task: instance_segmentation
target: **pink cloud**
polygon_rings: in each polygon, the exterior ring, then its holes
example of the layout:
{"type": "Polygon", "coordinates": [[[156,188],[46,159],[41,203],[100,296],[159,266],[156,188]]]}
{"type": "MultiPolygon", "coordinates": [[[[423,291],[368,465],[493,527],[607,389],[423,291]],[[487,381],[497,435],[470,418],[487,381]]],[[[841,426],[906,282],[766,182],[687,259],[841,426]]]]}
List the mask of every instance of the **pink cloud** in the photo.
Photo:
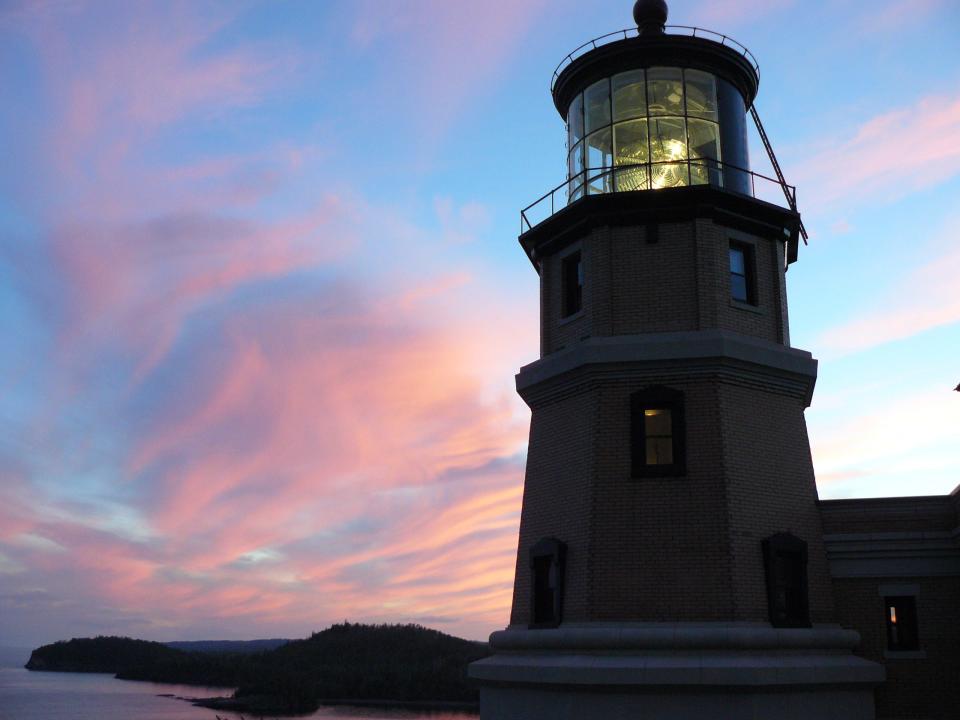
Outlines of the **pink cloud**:
{"type": "MultiPolygon", "coordinates": [[[[759,3],[754,0],[703,0],[686,14],[691,20],[687,23],[723,32],[725,28],[757,21],[764,16],[790,7],[795,4],[795,0],[769,0],[759,3]]],[[[668,23],[677,21],[671,18],[668,23]]]]}
{"type": "MultiPolygon", "coordinates": [[[[282,627],[284,633],[304,633],[331,620],[442,618],[475,637],[507,619],[515,554],[522,470],[515,458],[528,432],[524,410],[508,389],[519,346],[536,344],[536,305],[519,314],[508,297],[479,286],[475,272],[411,264],[403,272],[387,260],[408,251],[417,258],[480,234],[490,226],[489,211],[480,203],[437,202],[438,233],[342,193],[257,210],[326,150],[273,140],[244,154],[147,160],[152,141],[179,124],[205,121],[262,102],[291,61],[259,46],[225,51],[216,39],[230,18],[202,16],[191,3],[161,13],[154,5],[116,5],[98,26],[88,5],[14,18],[40,48],[49,98],[60,121],[41,132],[52,208],[43,217],[42,284],[57,288],[49,386],[32,428],[45,451],[44,470],[25,471],[23,493],[0,492],[0,548],[21,587],[32,588],[81,628],[156,636],[229,619],[244,628],[282,627]],[[72,481],[49,496],[36,491],[46,475],[72,481]],[[357,267],[375,255],[390,272],[357,267]],[[92,37],[77,38],[70,31],[79,17],[92,37]],[[359,258],[358,247],[372,237],[377,249],[359,258]]],[[[394,71],[416,78],[409,97],[419,110],[430,97],[446,98],[427,118],[423,136],[442,131],[504,66],[544,2],[476,6],[438,2],[414,6],[398,29],[407,52],[394,71]]]]}
{"type": "Polygon", "coordinates": [[[945,5],[945,0],[892,0],[877,6],[871,6],[858,25],[871,32],[891,32],[902,31],[907,27],[919,25],[930,17],[929,16],[945,5]]]}
{"type": "Polygon", "coordinates": [[[818,485],[827,496],[843,492],[845,484],[850,482],[857,495],[914,495],[948,491],[940,485],[942,474],[949,472],[953,458],[931,456],[931,450],[940,447],[950,447],[956,439],[956,428],[960,426],[960,404],[948,387],[924,390],[907,395],[894,395],[899,388],[888,387],[881,395],[882,402],[873,401],[854,416],[832,421],[828,417],[821,421],[815,417],[811,433],[812,452],[817,470],[818,485]],[[872,482],[855,484],[857,480],[868,476],[872,482]]]}
{"type": "Polygon", "coordinates": [[[960,169],[960,97],[936,96],[922,99],[915,106],[896,109],[875,117],[858,127],[852,136],[817,153],[798,166],[798,184],[811,188],[805,202],[825,206],[867,199],[888,201],[938,184],[956,175],[960,169]]]}
{"type": "Polygon", "coordinates": [[[328,197],[312,210],[301,215],[268,224],[202,215],[177,216],[128,225],[83,225],[62,227],[51,237],[51,247],[57,262],[67,309],[60,355],[75,366],[83,349],[101,349],[119,344],[137,361],[135,380],[143,377],[166,356],[185,318],[203,304],[224,296],[243,285],[331,262],[346,251],[354,241],[344,222],[347,213],[337,198],[328,197]]]}
{"type": "Polygon", "coordinates": [[[960,230],[960,223],[954,218],[948,225],[938,246],[943,248],[939,255],[909,272],[889,290],[885,300],[873,303],[867,312],[830,328],[822,334],[815,344],[833,354],[840,355],[866,350],[881,344],[913,336],[933,328],[960,322],[960,294],[956,292],[957,280],[960,275],[960,252],[954,240],[960,230]]]}
{"type": "Polygon", "coordinates": [[[391,61],[378,85],[377,95],[398,95],[397,101],[412,114],[419,128],[421,143],[429,153],[434,151],[459,114],[470,104],[482,98],[483,92],[496,84],[497,77],[530,29],[535,19],[551,5],[545,0],[495,0],[483,3],[425,0],[421,2],[392,4],[369,0],[356,3],[352,37],[358,48],[374,54],[382,44],[391,43],[391,61]]]}

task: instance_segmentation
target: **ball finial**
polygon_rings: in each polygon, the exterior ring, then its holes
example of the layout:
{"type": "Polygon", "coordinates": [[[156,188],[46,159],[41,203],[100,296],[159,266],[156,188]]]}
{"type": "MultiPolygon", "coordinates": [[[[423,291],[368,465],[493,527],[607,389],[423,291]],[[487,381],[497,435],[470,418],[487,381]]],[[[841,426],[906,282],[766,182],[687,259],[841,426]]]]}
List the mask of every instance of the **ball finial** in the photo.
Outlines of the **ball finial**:
{"type": "Polygon", "coordinates": [[[665,0],[637,0],[634,5],[633,15],[641,34],[662,34],[668,15],[668,8],[665,0]]]}

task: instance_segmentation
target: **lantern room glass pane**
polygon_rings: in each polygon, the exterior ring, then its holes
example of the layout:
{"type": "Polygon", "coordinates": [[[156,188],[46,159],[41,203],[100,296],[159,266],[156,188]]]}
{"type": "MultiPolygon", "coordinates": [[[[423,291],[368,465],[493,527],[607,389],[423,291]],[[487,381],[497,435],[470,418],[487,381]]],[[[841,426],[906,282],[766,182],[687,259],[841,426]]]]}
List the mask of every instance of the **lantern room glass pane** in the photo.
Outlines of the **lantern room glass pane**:
{"type": "Polygon", "coordinates": [[[650,115],[684,115],[684,110],[682,71],[678,68],[650,68],[647,72],[647,96],[650,115]]]}
{"type": "Polygon", "coordinates": [[[588,135],[586,140],[587,190],[588,194],[598,194],[612,191],[612,176],[607,170],[612,167],[613,158],[612,154],[611,129],[608,127],[588,135]]]}
{"type": "Polygon", "coordinates": [[[568,124],[568,148],[571,148],[583,138],[583,98],[582,94],[578,94],[571,103],[569,109],[567,118],[568,124]]]}
{"type": "Polygon", "coordinates": [[[709,121],[691,118],[687,120],[689,153],[692,162],[690,168],[692,184],[711,184],[718,185],[722,184],[722,178],[717,161],[723,160],[720,155],[719,129],[717,124],[709,121]]]}
{"type": "Polygon", "coordinates": [[[584,93],[585,132],[589,134],[596,129],[609,125],[611,121],[610,106],[610,96],[609,92],[610,84],[608,79],[603,79],[588,87],[584,93]]]}
{"type": "Polygon", "coordinates": [[[688,167],[686,162],[687,154],[685,123],[684,118],[651,118],[651,171],[652,179],[651,184],[653,189],[684,186],[689,184],[688,167]]]}
{"type": "Polygon", "coordinates": [[[645,80],[645,74],[642,69],[613,75],[612,81],[613,103],[613,120],[615,121],[647,116],[647,110],[645,80]]]}
{"type": "Polygon", "coordinates": [[[572,149],[568,156],[568,178],[573,179],[583,171],[584,167],[584,160],[583,156],[584,146],[584,142],[579,142],[572,149]]]}
{"type": "Polygon", "coordinates": [[[683,118],[651,118],[651,135],[650,149],[652,162],[659,162],[686,159],[687,155],[686,135],[685,122],[683,118]]]}
{"type": "Polygon", "coordinates": [[[615,170],[614,176],[615,186],[615,190],[619,192],[650,189],[650,177],[649,166],[643,165],[624,168],[615,170]]]}
{"type": "Polygon", "coordinates": [[[582,198],[584,194],[582,182],[583,178],[582,176],[568,183],[568,203],[571,203],[582,198]]]}
{"type": "Polygon", "coordinates": [[[586,142],[586,166],[590,169],[603,169],[612,167],[612,154],[611,131],[609,127],[593,133],[588,136],[586,142]]]}
{"type": "Polygon", "coordinates": [[[717,161],[721,160],[718,127],[717,123],[695,119],[688,119],[689,141],[689,152],[691,158],[706,158],[717,161]]]}
{"type": "Polygon", "coordinates": [[[718,111],[716,81],[714,75],[696,70],[684,70],[687,115],[718,121],[718,111]]]}
{"type": "Polygon", "coordinates": [[[619,166],[630,166],[616,170],[615,179],[616,190],[621,191],[649,189],[649,167],[645,165],[649,160],[649,148],[648,125],[646,119],[641,119],[619,123],[614,126],[614,140],[615,150],[614,165],[619,166]]]}
{"type": "Polygon", "coordinates": [[[648,125],[646,118],[620,123],[614,126],[616,157],[615,161],[617,165],[624,165],[645,163],[649,161],[649,148],[648,125]]]}

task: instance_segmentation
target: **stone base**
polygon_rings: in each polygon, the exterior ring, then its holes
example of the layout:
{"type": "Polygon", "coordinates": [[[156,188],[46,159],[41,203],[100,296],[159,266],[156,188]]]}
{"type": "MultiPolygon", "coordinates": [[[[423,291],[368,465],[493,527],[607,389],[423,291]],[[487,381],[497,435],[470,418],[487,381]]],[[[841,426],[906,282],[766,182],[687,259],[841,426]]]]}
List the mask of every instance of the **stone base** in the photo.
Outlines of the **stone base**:
{"type": "Polygon", "coordinates": [[[692,720],[703,718],[714,720],[874,720],[873,688],[884,679],[883,667],[851,654],[859,639],[857,633],[832,626],[803,629],[777,630],[768,625],[679,623],[565,626],[543,630],[512,628],[491,635],[492,656],[470,665],[470,676],[480,683],[481,720],[692,720]]]}

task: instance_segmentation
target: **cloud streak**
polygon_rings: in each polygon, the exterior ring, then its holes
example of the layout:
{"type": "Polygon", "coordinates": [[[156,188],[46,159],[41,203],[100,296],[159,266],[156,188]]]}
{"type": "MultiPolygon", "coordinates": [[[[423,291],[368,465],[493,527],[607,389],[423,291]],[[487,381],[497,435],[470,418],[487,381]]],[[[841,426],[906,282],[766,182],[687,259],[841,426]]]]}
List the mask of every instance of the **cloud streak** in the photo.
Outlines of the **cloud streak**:
{"type": "Polygon", "coordinates": [[[809,189],[805,202],[823,208],[867,202],[887,202],[934,186],[957,175],[960,167],[960,96],[944,96],[921,98],[914,106],[898,108],[881,114],[860,125],[849,137],[817,152],[808,160],[798,165],[797,173],[800,184],[809,189]]]}
{"type": "Polygon", "coordinates": [[[954,240],[960,230],[960,223],[955,217],[947,225],[942,235],[942,241],[933,243],[931,247],[936,254],[923,264],[902,274],[900,279],[882,296],[872,298],[870,310],[826,330],[816,342],[816,346],[822,347],[836,357],[869,349],[882,344],[908,338],[935,328],[960,322],[960,296],[956,291],[957,279],[960,275],[960,252],[954,240]]]}
{"type": "MultiPolygon", "coordinates": [[[[516,314],[510,296],[483,286],[464,263],[398,265],[397,258],[439,251],[453,257],[490,227],[489,213],[481,202],[437,199],[433,228],[403,212],[374,205],[355,187],[315,190],[309,185],[332,174],[323,137],[249,137],[235,131],[245,118],[264,113],[297,73],[298,59],[265,44],[231,44],[242,16],[191,4],[24,7],[1,21],[27,39],[43,82],[42,101],[57,122],[39,125],[28,138],[42,188],[24,188],[21,207],[30,217],[23,246],[0,241],[0,258],[16,268],[15,300],[42,321],[44,356],[19,349],[33,384],[1,402],[0,572],[9,591],[0,596],[0,639],[29,643],[102,631],[165,639],[195,636],[302,635],[334,620],[415,620],[429,617],[460,633],[481,637],[507,617],[514,560],[526,422],[508,388],[515,348],[498,341],[504,331],[533,338],[535,313],[516,314]],[[210,131],[242,140],[209,151],[210,131]],[[491,361],[504,371],[491,382],[491,361]]],[[[406,36],[408,63],[454,64],[415,92],[450,93],[451,102],[429,122],[448,123],[467,101],[469,87],[458,98],[449,87],[467,75],[478,79],[506,60],[533,5],[501,8],[507,24],[442,3],[408,12],[420,26],[438,12],[451,32],[435,26],[425,51],[406,36]],[[467,37],[494,50],[489,68],[478,68],[455,47],[467,37]]]]}

